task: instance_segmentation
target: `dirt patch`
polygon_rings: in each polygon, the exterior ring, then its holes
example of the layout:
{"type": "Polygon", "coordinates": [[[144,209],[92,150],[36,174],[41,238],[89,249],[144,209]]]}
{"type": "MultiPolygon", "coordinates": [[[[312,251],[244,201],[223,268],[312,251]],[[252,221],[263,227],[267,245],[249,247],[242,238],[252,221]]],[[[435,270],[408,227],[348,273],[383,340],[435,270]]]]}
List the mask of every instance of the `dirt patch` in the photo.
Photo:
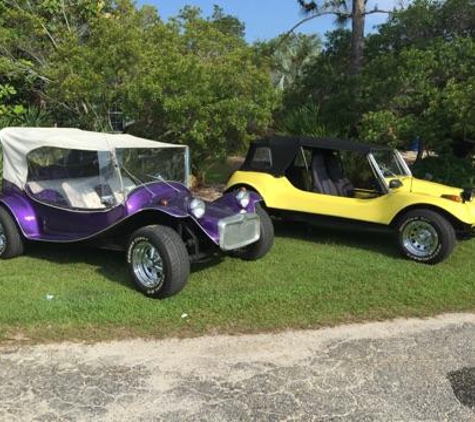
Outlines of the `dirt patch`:
{"type": "Polygon", "coordinates": [[[213,201],[221,197],[223,192],[224,192],[225,186],[224,184],[212,184],[208,185],[204,185],[196,187],[192,189],[194,195],[207,201],[213,201]]]}

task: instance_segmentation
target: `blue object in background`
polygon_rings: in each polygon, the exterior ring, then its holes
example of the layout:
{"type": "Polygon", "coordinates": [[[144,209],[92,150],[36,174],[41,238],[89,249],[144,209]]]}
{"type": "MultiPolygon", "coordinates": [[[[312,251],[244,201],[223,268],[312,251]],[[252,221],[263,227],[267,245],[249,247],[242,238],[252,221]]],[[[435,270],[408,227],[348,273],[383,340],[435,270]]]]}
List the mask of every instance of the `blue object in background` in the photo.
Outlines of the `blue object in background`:
{"type": "Polygon", "coordinates": [[[421,146],[421,140],[419,136],[417,136],[411,143],[409,149],[410,151],[414,151],[418,152],[421,146]]]}

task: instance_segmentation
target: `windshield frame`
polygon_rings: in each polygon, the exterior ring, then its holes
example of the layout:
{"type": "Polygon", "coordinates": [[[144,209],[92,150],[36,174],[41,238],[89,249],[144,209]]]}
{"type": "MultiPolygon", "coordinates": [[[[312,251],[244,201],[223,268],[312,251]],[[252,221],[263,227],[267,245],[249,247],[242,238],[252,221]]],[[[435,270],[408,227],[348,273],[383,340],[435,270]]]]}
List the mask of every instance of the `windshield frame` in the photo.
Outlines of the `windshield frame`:
{"type": "MultiPolygon", "coordinates": [[[[124,198],[123,204],[127,201],[127,199],[133,192],[142,187],[146,189],[148,185],[159,183],[178,183],[183,185],[188,189],[190,188],[191,168],[191,161],[190,150],[188,146],[177,146],[176,150],[184,150],[184,175],[185,181],[167,180],[162,180],[158,179],[144,182],[127,168],[123,166],[117,155],[117,148],[113,148],[113,155],[120,179],[122,194],[124,198]],[[124,179],[124,175],[128,177],[131,176],[137,182],[136,186],[129,190],[125,189],[124,179]]],[[[152,150],[163,150],[163,148],[157,147],[152,150]]],[[[122,149],[141,149],[139,148],[119,148],[122,149]]]]}
{"type": "Polygon", "coordinates": [[[385,193],[389,193],[392,190],[389,186],[388,179],[398,179],[408,177],[412,177],[412,173],[409,167],[398,150],[394,149],[389,149],[387,150],[396,161],[403,173],[392,176],[385,176],[381,167],[378,161],[373,152],[368,153],[368,160],[381,187],[385,193]]]}

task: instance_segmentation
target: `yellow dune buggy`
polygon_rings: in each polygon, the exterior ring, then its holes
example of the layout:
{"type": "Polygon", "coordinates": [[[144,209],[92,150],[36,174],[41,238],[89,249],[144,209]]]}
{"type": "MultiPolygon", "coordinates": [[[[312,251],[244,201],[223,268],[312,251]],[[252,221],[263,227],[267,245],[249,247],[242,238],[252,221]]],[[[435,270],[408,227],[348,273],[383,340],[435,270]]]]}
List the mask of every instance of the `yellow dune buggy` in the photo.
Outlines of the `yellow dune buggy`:
{"type": "Polygon", "coordinates": [[[313,223],[321,222],[356,223],[363,228],[380,228],[392,230],[397,236],[399,247],[404,255],[413,260],[430,264],[441,262],[450,255],[458,239],[473,236],[475,223],[475,208],[472,189],[455,188],[415,178],[399,152],[388,147],[336,139],[320,139],[296,137],[271,137],[252,142],[244,163],[230,178],[227,185],[227,191],[245,188],[261,195],[268,210],[272,215],[313,223]]]}

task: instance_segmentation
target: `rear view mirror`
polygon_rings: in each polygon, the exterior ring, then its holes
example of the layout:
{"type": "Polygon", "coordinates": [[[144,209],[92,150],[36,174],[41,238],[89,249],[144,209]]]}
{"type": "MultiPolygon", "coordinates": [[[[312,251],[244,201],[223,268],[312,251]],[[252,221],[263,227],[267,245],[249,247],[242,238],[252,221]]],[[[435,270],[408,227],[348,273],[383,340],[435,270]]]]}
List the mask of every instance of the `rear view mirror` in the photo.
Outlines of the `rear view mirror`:
{"type": "Polygon", "coordinates": [[[403,186],[403,184],[401,180],[397,179],[392,179],[389,183],[389,188],[392,189],[397,189],[403,186]]]}

